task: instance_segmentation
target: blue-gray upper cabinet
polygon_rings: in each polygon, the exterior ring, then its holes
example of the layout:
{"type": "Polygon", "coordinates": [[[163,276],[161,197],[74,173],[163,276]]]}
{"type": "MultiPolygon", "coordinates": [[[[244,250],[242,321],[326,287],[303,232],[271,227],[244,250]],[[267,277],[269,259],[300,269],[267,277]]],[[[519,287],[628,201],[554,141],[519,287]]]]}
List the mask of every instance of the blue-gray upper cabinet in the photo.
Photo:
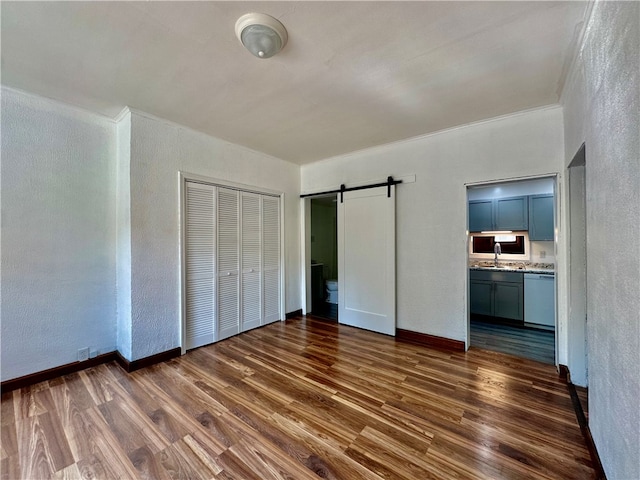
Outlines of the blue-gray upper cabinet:
{"type": "Polygon", "coordinates": [[[474,232],[493,230],[493,200],[482,200],[480,201],[470,201],[468,206],[469,210],[469,231],[474,232]]]}
{"type": "Polygon", "coordinates": [[[473,232],[499,230],[528,230],[528,197],[519,197],[505,198],[490,200],[475,200],[469,202],[469,231],[473,232]]]}
{"type": "Polygon", "coordinates": [[[553,195],[535,195],[529,197],[529,239],[533,241],[554,241],[554,200],[553,195]]]}
{"type": "Polygon", "coordinates": [[[527,230],[529,227],[528,197],[523,197],[503,198],[494,200],[494,224],[495,230],[527,230]]]}

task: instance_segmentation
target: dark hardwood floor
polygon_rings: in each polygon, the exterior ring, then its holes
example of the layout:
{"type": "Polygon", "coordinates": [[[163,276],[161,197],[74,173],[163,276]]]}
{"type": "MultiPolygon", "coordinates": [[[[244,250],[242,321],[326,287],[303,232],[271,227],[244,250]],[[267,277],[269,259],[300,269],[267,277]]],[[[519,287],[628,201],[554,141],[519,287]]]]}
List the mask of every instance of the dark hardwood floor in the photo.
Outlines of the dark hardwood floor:
{"type": "Polygon", "coordinates": [[[553,366],[476,348],[466,353],[435,350],[334,323],[300,318],[270,325],[191,352],[182,357],[127,374],[113,362],[2,395],[1,479],[112,479],[364,479],[587,479],[595,477],[590,457],[583,440],[566,386],[560,380],[553,366]]]}
{"type": "Polygon", "coordinates": [[[330,320],[337,321],[338,319],[338,306],[339,305],[323,301],[318,303],[313,310],[312,315],[330,320]]]}
{"type": "Polygon", "coordinates": [[[551,331],[540,330],[487,321],[479,317],[472,316],[470,324],[470,331],[471,335],[470,342],[471,347],[476,347],[514,355],[550,364],[555,364],[555,333],[551,331]]]}

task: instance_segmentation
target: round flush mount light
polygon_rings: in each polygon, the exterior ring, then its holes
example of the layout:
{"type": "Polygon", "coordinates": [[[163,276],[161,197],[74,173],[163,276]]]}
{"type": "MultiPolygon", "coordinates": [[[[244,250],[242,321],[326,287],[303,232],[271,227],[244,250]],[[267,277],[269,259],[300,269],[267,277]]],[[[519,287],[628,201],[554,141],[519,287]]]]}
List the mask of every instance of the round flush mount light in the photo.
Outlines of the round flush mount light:
{"type": "Polygon", "coordinates": [[[255,56],[259,58],[269,58],[276,54],[286,45],[288,37],[286,29],[280,21],[266,14],[254,13],[249,13],[239,18],[235,25],[235,31],[236,35],[242,44],[255,56]]]}

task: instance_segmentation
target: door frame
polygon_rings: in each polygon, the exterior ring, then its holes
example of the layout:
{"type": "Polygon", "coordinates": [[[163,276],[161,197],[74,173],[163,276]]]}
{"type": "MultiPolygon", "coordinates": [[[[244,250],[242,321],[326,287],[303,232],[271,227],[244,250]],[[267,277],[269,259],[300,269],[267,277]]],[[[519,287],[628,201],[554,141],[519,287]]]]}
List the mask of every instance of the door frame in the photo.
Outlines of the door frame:
{"type": "Polygon", "coordinates": [[[181,355],[186,354],[186,242],[186,217],[185,213],[186,201],[186,185],[188,181],[207,184],[242,191],[279,197],[280,235],[280,295],[279,306],[281,321],[286,320],[285,309],[286,302],[285,245],[284,210],[285,196],[284,192],[251,185],[234,182],[226,180],[183,171],[178,171],[178,218],[179,226],[178,230],[179,266],[179,304],[180,342],[181,355]]]}
{"type": "MultiPolygon", "coordinates": [[[[326,192],[331,191],[340,191],[340,185],[334,185],[321,188],[315,188],[306,192],[302,192],[305,196],[300,199],[300,228],[301,256],[301,270],[300,297],[302,300],[302,312],[304,316],[311,311],[311,213],[311,205],[310,200],[315,197],[327,196],[326,192]]],[[[401,181],[401,185],[408,184],[416,182],[416,174],[408,174],[404,175],[394,175],[393,178],[401,181]]],[[[349,187],[359,187],[373,184],[380,183],[380,178],[364,181],[349,182],[349,187]]]]}
{"type": "Polygon", "coordinates": [[[566,237],[566,233],[562,232],[561,225],[562,212],[561,207],[561,195],[562,175],[558,172],[551,173],[508,178],[465,183],[465,234],[467,238],[466,244],[466,293],[467,327],[465,346],[466,351],[471,346],[470,317],[470,283],[469,266],[469,237],[468,222],[469,212],[468,208],[469,198],[469,187],[480,187],[531,180],[548,179],[553,179],[554,211],[554,255],[556,260],[554,300],[555,320],[554,338],[555,348],[554,362],[557,367],[563,355],[567,356],[564,344],[561,344],[559,336],[560,324],[559,291],[560,279],[564,281],[563,268],[564,258],[559,246],[559,241],[561,234],[566,237]]]}

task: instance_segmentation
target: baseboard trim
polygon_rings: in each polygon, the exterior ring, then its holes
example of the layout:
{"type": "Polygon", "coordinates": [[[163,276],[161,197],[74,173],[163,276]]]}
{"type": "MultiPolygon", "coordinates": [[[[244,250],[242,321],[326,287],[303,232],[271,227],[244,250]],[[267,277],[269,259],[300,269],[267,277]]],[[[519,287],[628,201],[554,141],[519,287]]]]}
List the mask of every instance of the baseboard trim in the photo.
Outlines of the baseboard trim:
{"type": "Polygon", "coordinates": [[[117,352],[113,352],[105,353],[81,362],[74,362],[49,369],[37,372],[13,379],[1,382],[0,389],[2,393],[8,392],[33,385],[45,381],[53,379],[57,377],[66,375],[103,364],[117,359],[117,352]]]}
{"type": "Polygon", "coordinates": [[[570,380],[570,372],[567,366],[563,365],[559,365],[559,372],[560,378],[566,382],[567,388],[570,395],[575,412],[577,421],[579,425],[587,447],[589,451],[595,472],[597,480],[606,480],[606,476],[594,441],[581,403],[574,384],[570,380]]]}
{"type": "Polygon", "coordinates": [[[465,352],[465,343],[461,341],[446,338],[403,329],[396,329],[396,338],[400,340],[406,341],[417,344],[434,348],[465,352]]]}
{"type": "Polygon", "coordinates": [[[304,314],[303,313],[302,309],[300,309],[287,313],[286,314],[285,319],[288,320],[293,318],[300,317],[304,314]]]}
{"type": "Polygon", "coordinates": [[[170,360],[181,355],[181,347],[176,347],[176,348],[137,360],[130,361],[123,357],[120,352],[116,352],[116,359],[120,365],[126,372],[130,373],[137,370],[148,367],[155,364],[170,360]]]}
{"type": "Polygon", "coordinates": [[[568,367],[565,365],[559,364],[558,367],[559,378],[565,383],[570,383],[570,373],[568,367]]]}

